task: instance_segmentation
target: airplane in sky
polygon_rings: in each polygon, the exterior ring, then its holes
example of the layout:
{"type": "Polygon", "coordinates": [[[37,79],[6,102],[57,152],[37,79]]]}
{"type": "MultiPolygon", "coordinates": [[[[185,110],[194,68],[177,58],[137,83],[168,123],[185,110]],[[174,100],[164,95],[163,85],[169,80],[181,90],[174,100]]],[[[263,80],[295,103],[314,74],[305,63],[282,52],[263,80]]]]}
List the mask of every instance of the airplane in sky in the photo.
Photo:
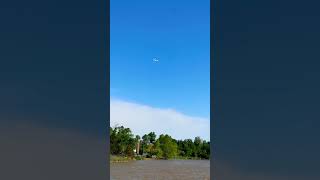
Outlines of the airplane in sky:
{"type": "Polygon", "coordinates": [[[153,58],[153,62],[159,62],[159,59],[155,57],[153,58]]]}

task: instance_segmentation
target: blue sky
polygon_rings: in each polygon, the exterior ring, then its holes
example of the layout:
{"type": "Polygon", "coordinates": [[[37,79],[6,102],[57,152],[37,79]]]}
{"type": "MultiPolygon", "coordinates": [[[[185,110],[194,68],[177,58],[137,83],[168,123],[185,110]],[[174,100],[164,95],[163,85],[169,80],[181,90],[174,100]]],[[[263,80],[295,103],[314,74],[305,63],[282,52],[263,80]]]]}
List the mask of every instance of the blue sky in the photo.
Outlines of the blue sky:
{"type": "Polygon", "coordinates": [[[111,97],[114,98],[146,105],[159,108],[170,108],[190,116],[209,118],[210,114],[210,71],[209,67],[210,59],[210,16],[209,0],[201,1],[172,1],[167,0],[163,1],[152,1],[142,0],[138,1],[126,0],[111,0],[110,13],[111,17],[110,32],[110,42],[111,97]],[[153,57],[158,57],[161,61],[155,64],[152,60],[153,57]]]}

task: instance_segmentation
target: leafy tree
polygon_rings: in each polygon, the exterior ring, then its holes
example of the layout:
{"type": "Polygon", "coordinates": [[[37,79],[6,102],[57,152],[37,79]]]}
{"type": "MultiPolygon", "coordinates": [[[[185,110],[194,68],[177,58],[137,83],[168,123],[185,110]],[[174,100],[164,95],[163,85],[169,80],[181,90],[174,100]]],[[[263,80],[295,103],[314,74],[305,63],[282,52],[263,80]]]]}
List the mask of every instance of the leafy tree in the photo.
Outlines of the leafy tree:
{"type": "Polygon", "coordinates": [[[170,159],[174,157],[179,156],[189,158],[193,158],[210,159],[210,142],[204,141],[199,137],[195,137],[194,140],[190,139],[181,140],[177,140],[168,135],[160,135],[158,139],[155,133],[151,132],[142,136],[142,141],[140,135],[133,135],[130,129],[122,126],[115,126],[114,128],[110,127],[110,153],[114,155],[118,155],[130,157],[134,157],[134,151],[138,143],[140,143],[140,154],[146,153],[148,157],[155,155],[158,158],[170,159]]]}
{"type": "Polygon", "coordinates": [[[156,154],[153,154],[157,156],[157,158],[162,158],[163,156],[163,152],[160,145],[160,141],[158,140],[157,139],[154,145],[154,153],[156,154]]]}
{"type": "Polygon", "coordinates": [[[210,155],[210,143],[205,141],[204,141],[201,146],[201,147],[200,151],[199,156],[204,159],[209,159],[210,155]]]}
{"type": "Polygon", "coordinates": [[[183,149],[186,157],[192,157],[194,153],[195,147],[193,141],[191,139],[187,139],[183,141],[183,149]]]}
{"type": "Polygon", "coordinates": [[[163,158],[168,159],[175,157],[177,155],[178,147],[177,145],[172,138],[168,135],[160,135],[159,139],[160,147],[161,148],[163,155],[162,153],[163,158]]]}
{"type": "Polygon", "coordinates": [[[147,153],[148,145],[150,142],[150,137],[146,134],[142,136],[142,144],[140,145],[142,145],[141,149],[142,147],[142,153],[147,153]]]}
{"type": "Polygon", "coordinates": [[[156,134],[154,132],[150,132],[148,135],[149,139],[149,142],[153,144],[154,142],[155,144],[156,138],[156,134]]]}
{"type": "Polygon", "coordinates": [[[150,143],[150,138],[148,134],[146,134],[142,136],[143,143],[148,144],[150,143]]]}
{"type": "Polygon", "coordinates": [[[118,148],[117,145],[117,141],[116,130],[110,127],[110,150],[111,154],[116,154],[118,150],[116,149],[118,148]]]}
{"type": "Polygon", "coordinates": [[[178,140],[177,142],[178,150],[178,155],[183,157],[184,155],[185,157],[185,151],[183,145],[183,141],[182,140],[178,140]]]}
{"type": "Polygon", "coordinates": [[[130,129],[129,128],[125,128],[122,126],[118,127],[113,128],[115,129],[110,128],[110,143],[111,147],[110,149],[112,154],[116,154],[123,155],[132,156],[134,147],[135,147],[135,139],[134,139],[130,129]]]}
{"type": "Polygon", "coordinates": [[[194,148],[195,146],[194,151],[194,156],[197,157],[199,156],[201,149],[201,147],[202,141],[200,137],[195,137],[194,142],[194,148]]]}

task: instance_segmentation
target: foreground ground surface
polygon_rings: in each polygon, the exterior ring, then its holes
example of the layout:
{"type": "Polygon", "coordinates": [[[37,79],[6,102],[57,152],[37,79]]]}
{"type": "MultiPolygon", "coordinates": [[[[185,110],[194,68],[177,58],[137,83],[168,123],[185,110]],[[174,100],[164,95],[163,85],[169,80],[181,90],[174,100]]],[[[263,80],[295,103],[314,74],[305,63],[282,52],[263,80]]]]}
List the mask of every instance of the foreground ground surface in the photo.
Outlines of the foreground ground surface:
{"type": "Polygon", "coordinates": [[[142,161],[134,161],[126,163],[111,163],[110,166],[111,180],[181,180],[210,180],[210,160],[144,160],[142,161]]]}

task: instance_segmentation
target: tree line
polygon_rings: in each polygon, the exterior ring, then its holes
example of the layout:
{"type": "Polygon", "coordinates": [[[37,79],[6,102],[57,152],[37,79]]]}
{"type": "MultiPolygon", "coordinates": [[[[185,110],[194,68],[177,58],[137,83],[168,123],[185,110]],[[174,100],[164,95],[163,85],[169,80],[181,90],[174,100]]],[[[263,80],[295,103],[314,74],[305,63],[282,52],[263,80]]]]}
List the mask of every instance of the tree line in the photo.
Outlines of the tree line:
{"type": "Polygon", "coordinates": [[[122,126],[117,126],[113,128],[110,126],[110,153],[113,155],[124,156],[133,158],[137,156],[154,157],[158,159],[170,159],[174,158],[193,159],[210,159],[210,142],[203,140],[199,137],[195,137],[194,140],[190,139],[181,140],[177,140],[166,134],[161,134],[157,139],[157,135],[153,132],[143,135],[142,138],[138,135],[134,135],[130,129],[122,126]]]}

